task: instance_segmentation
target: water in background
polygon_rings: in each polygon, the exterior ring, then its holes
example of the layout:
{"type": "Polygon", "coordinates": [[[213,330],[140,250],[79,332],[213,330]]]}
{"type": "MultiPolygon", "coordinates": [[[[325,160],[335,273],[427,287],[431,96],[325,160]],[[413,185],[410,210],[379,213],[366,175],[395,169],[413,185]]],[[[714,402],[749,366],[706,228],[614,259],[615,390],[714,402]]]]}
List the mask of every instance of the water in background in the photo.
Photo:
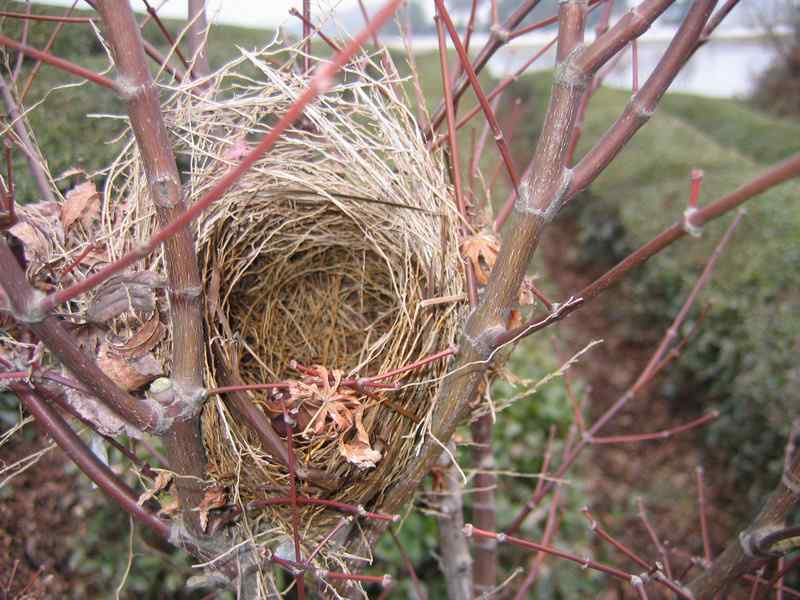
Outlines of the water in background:
{"type": "MultiPolygon", "coordinates": [[[[761,32],[745,29],[731,29],[718,33],[698,50],[671,85],[670,90],[716,97],[745,97],[751,94],[757,82],[757,77],[777,59],[777,53],[771,40],[761,32]]],[[[512,74],[540,49],[552,40],[554,33],[538,33],[515,40],[500,50],[489,64],[488,68],[493,76],[501,78],[512,74]]],[[[639,71],[639,81],[640,87],[653,70],[666,49],[675,30],[656,27],[647,32],[638,42],[639,71]]],[[[623,50],[621,58],[605,80],[605,84],[617,88],[630,89],[632,80],[631,69],[631,52],[628,48],[623,50]]],[[[538,71],[552,69],[555,59],[555,49],[551,50],[530,67],[529,71],[538,71]]],[[[436,49],[436,39],[414,37],[413,44],[415,51],[432,51],[436,49]]],[[[473,39],[472,48],[481,48],[487,36],[476,35],[473,39]]]]}

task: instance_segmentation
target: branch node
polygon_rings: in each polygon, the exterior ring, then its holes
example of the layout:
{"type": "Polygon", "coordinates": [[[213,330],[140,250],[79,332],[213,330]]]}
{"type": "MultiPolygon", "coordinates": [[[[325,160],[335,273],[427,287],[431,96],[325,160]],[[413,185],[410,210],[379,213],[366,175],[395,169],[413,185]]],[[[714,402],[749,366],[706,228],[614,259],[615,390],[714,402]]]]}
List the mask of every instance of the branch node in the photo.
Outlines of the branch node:
{"type": "Polygon", "coordinates": [[[514,207],[515,212],[525,215],[532,215],[541,219],[545,223],[549,223],[553,221],[563,207],[568,198],[568,191],[574,175],[574,170],[565,167],[562,171],[561,181],[552,199],[546,208],[542,209],[537,206],[533,196],[533,186],[530,179],[521,184],[514,207]]]}
{"type": "Polygon", "coordinates": [[[153,194],[153,202],[156,206],[164,208],[173,208],[177,206],[181,203],[181,195],[179,189],[180,184],[172,177],[168,174],[159,174],[154,180],[151,187],[153,194]]]}
{"type": "Polygon", "coordinates": [[[475,336],[471,336],[465,330],[464,335],[464,339],[472,348],[477,354],[483,358],[490,356],[492,352],[497,346],[497,338],[504,333],[506,329],[501,325],[495,325],[485,329],[475,336]]]}
{"type": "Polygon", "coordinates": [[[684,212],[683,227],[686,232],[693,237],[700,237],[702,234],[702,227],[696,225],[692,223],[692,218],[694,214],[698,212],[698,209],[690,206],[684,212]]]}
{"type": "Polygon", "coordinates": [[[43,322],[48,316],[48,312],[44,308],[44,302],[46,295],[39,290],[32,288],[32,301],[30,306],[27,310],[17,311],[12,304],[10,312],[13,318],[19,322],[27,324],[37,324],[43,322]]]}
{"type": "Polygon", "coordinates": [[[490,31],[491,36],[495,39],[501,44],[504,44],[508,42],[510,38],[510,32],[499,24],[495,24],[491,26],[490,31]]]}
{"type": "Polygon", "coordinates": [[[146,83],[138,85],[123,75],[119,75],[116,79],[115,83],[118,94],[124,101],[129,102],[144,95],[147,91],[149,87],[146,83]]]}
{"type": "Polygon", "coordinates": [[[468,538],[472,537],[474,532],[474,528],[472,524],[465,524],[463,528],[463,533],[466,538],[468,538]]]}
{"type": "Polygon", "coordinates": [[[634,95],[629,102],[629,112],[634,115],[637,124],[642,125],[648,121],[653,115],[655,111],[639,99],[638,95],[634,95]]]}
{"type": "Polygon", "coordinates": [[[580,67],[577,59],[583,52],[585,48],[585,44],[577,44],[570,52],[561,63],[558,64],[554,72],[553,83],[558,86],[573,90],[584,90],[588,87],[592,80],[592,76],[580,67]]]}
{"type": "Polygon", "coordinates": [[[768,559],[782,556],[784,554],[779,550],[772,550],[768,547],[762,548],[762,540],[767,536],[775,532],[784,529],[779,525],[767,525],[753,531],[740,531],[739,538],[740,545],[745,555],[752,559],[768,559]]]}

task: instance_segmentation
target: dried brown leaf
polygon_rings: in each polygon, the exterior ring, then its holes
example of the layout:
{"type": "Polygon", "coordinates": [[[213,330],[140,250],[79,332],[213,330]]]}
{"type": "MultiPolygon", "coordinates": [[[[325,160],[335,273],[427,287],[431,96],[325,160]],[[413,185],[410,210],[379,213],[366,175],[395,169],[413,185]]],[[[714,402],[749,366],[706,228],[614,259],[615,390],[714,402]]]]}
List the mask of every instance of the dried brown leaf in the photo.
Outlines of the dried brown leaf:
{"type": "Polygon", "coordinates": [[[144,271],[136,273],[127,273],[110,279],[98,289],[87,310],[86,318],[89,322],[104,324],[128,311],[148,313],[153,312],[156,307],[156,301],[154,289],[165,286],[165,282],[158,274],[148,271],[144,271]]]}
{"type": "Polygon", "coordinates": [[[155,496],[168,487],[173,479],[173,473],[168,471],[159,471],[157,476],[152,486],[139,496],[137,502],[140,507],[148,500],[155,497],[155,496]]]}
{"type": "Polygon", "coordinates": [[[205,494],[203,499],[200,503],[194,510],[199,511],[199,517],[201,528],[205,533],[208,523],[209,511],[216,509],[221,508],[227,505],[227,493],[224,487],[219,486],[215,486],[208,489],[205,494]]]}
{"type": "Polygon", "coordinates": [[[61,208],[61,221],[65,231],[79,218],[86,228],[90,227],[98,216],[100,208],[100,196],[94,183],[90,179],[78,185],[66,193],[64,202],[61,208]]]}
{"type": "Polygon", "coordinates": [[[464,256],[469,259],[474,268],[477,282],[480,285],[486,285],[499,252],[500,243],[495,236],[485,233],[479,233],[463,239],[461,247],[464,256]]]}
{"type": "Polygon", "coordinates": [[[105,342],[100,345],[98,353],[97,364],[105,373],[111,379],[124,390],[129,391],[140,388],[163,374],[163,367],[150,352],[137,358],[126,358],[114,354],[109,344],[105,342]]]}
{"type": "Polygon", "coordinates": [[[160,320],[157,312],[154,312],[150,319],[145,322],[139,330],[123,343],[119,344],[109,343],[111,353],[122,358],[133,359],[142,357],[152,350],[164,337],[166,329],[160,320]]]}
{"type": "Polygon", "coordinates": [[[371,448],[369,440],[369,436],[363,424],[363,407],[359,407],[354,413],[356,433],[355,439],[349,442],[340,441],[340,453],[345,457],[347,461],[361,468],[374,468],[382,456],[380,452],[371,448]]]}

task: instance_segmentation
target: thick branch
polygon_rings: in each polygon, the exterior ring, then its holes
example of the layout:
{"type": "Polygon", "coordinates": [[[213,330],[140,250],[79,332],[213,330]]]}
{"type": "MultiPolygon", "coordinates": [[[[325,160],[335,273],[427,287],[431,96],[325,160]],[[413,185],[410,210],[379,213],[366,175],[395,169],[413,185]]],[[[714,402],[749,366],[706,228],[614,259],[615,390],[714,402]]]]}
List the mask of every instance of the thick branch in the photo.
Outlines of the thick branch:
{"type": "Polygon", "coordinates": [[[122,508],[139,522],[152,529],[163,538],[169,538],[170,525],[138,505],[135,493],[107,466],[101,462],[57,412],[36,394],[21,384],[13,384],[12,389],[28,410],[42,426],[47,433],[65,453],[90,479],[122,508]]]}
{"type": "Polygon", "coordinates": [[[145,431],[157,432],[162,430],[163,424],[161,411],[149,401],[131,396],[118,387],[97,365],[94,360],[80,350],[56,317],[43,318],[30,310],[37,304],[39,293],[30,286],[21,267],[4,236],[0,236],[0,282],[10,302],[13,316],[22,323],[27,325],[32,331],[54,354],[70,372],[100,400],[118,415],[133,426],[145,431]]]}
{"type": "Polygon", "coordinates": [[[693,3],[690,10],[662,58],[640,91],[634,95],[620,117],[598,142],[576,166],[573,179],[570,186],[570,196],[585,188],[604,170],[636,132],[640,128],[648,121],[660,99],[693,52],[717,0],[699,0],[693,3]]]}
{"type": "Polygon", "coordinates": [[[774,547],[765,547],[762,543],[770,533],[783,529],[787,515],[796,508],[800,499],[800,456],[797,456],[777,487],[775,491],[769,498],[751,524],[734,539],[728,545],[723,552],[713,563],[710,569],[693,580],[688,586],[695,600],[711,599],[724,590],[741,576],[750,572],[763,563],[764,559],[772,558],[774,547]]]}
{"type": "MultiPolygon", "coordinates": [[[[158,90],[148,69],[141,36],[128,2],[121,0],[105,0],[97,3],[115,59],[118,74],[118,88],[127,104],[130,121],[140,151],[150,196],[161,224],[165,225],[185,212],[179,176],[168,133],[162,117],[158,90]]],[[[202,288],[194,247],[193,235],[185,226],[164,242],[164,246],[169,284],[171,330],[173,339],[172,366],[178,402],[183,395],[191,399],[203,386],[203,367],[204,363],[202,318],[199,300],[202,288]]],[[[199,514],[192,509],[203,500],[206,466],[205,453],[200,432],[200,418],[196,417],[177,423],[163,439],[171,467],[178,476],[176,480],[185,519],[190,526],[199,529],[199,514]]]]}
{"type": "Polygon", "coordinates": [[[189,0],[188,5],[188,13],[189,23],[188,40],[193,63],[191,71],[195,78],[199,78],[207,76],[210,72],[207,48],[207,32],[208,26],[206,16],[205,0],[189,0]]]}
{"type": "MultiPolygon", "coordinates": [[[[439,463],[444,472],[444,494],[439,505],[441,515],[437,515],[441,561],[448,592],[448,600],[469,600],[477,596],[472,594],[473,564],[469,549],[469,545],[463,532],[463,503],[460,476],[457,466],[453,464],[448,454],[443,454],[439,463]]],[[[496,571],[496,566],[492,566],[493,578],[496,571]]],[[[455,446],[451,443],[450,447],[454,454],[455,446]]],[[[492,547],[496,547],[495,540],[492,547]]]]}

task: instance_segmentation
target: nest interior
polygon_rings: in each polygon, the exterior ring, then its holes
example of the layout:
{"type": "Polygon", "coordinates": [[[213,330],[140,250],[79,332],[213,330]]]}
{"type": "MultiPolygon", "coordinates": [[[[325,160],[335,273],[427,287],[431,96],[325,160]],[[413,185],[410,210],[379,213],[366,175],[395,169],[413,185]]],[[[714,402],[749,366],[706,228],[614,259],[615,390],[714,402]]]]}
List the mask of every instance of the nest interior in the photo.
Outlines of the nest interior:
{"type": "MultiPolygon", "coordinates": [[[[353,377],[373,376],[406,365],[452,345],[464,311],[462,302],[421,305],[425,297],[459,297],[463,292],[457,233],[459,225],[442,155],[428,150],[395,72],[387,72],[387,62],[363,58],[345,69],[333,89],[308,106],[300,123],[285,133],[245,176],[198,220],[195,234],[206,289],[205,306],[207,336],[206,385],[211,388],[238,382],[249,384],[301,379],[292,361],[353,377]]],[[[246,54],[216,73],[211,92],[199,94],[196,87],[175,88],[164,111],[185,171],[188,202],[198,199],[233,166],[305,89],[308,81],[288,68],[273,68],[268,54],[246,54]]],[[[341,447],[357,435],[356,427],[336,428],[333,418],[319,420],[319,406],[313,406],[315,420],[293,437],[299,462],[307,467],[324,471],[338,483],[321,495],[379,510],[383,491],[402,476],[409,459],[425,434],[426,421],[445,365],[440,361],[401,376],[401,390],[351,393],[349,408],[358,412],[372,449],[382,455],[373,468],[364,468],[348,460],[341,447]]],[[[232,500],[243,503],[288,488],[288,470],[261,447],[254,432],[230,411],[224,395],[210,396],[203,414],[203,432],[212,478],[232,489],[232,500]]],[[[157,228],[136,146],[131,143],[109,173],[103,227],[111,258],[126,251],[157,228]]],[[[274,395],[251,391],[248,398],[274,420],[274,395]]],[[[289,522],[287,508],[269,507],[260,514],[273,526],[289,522]]],[[[325,518],[324,511],[307,508],[303,518],[309,528],[325,518]]],[[[163,255],[154,255],[144,267],[164,273],[163,255]]],[[[160,355],[168,373],[170,340],[166,338],[160,355]]]]}

